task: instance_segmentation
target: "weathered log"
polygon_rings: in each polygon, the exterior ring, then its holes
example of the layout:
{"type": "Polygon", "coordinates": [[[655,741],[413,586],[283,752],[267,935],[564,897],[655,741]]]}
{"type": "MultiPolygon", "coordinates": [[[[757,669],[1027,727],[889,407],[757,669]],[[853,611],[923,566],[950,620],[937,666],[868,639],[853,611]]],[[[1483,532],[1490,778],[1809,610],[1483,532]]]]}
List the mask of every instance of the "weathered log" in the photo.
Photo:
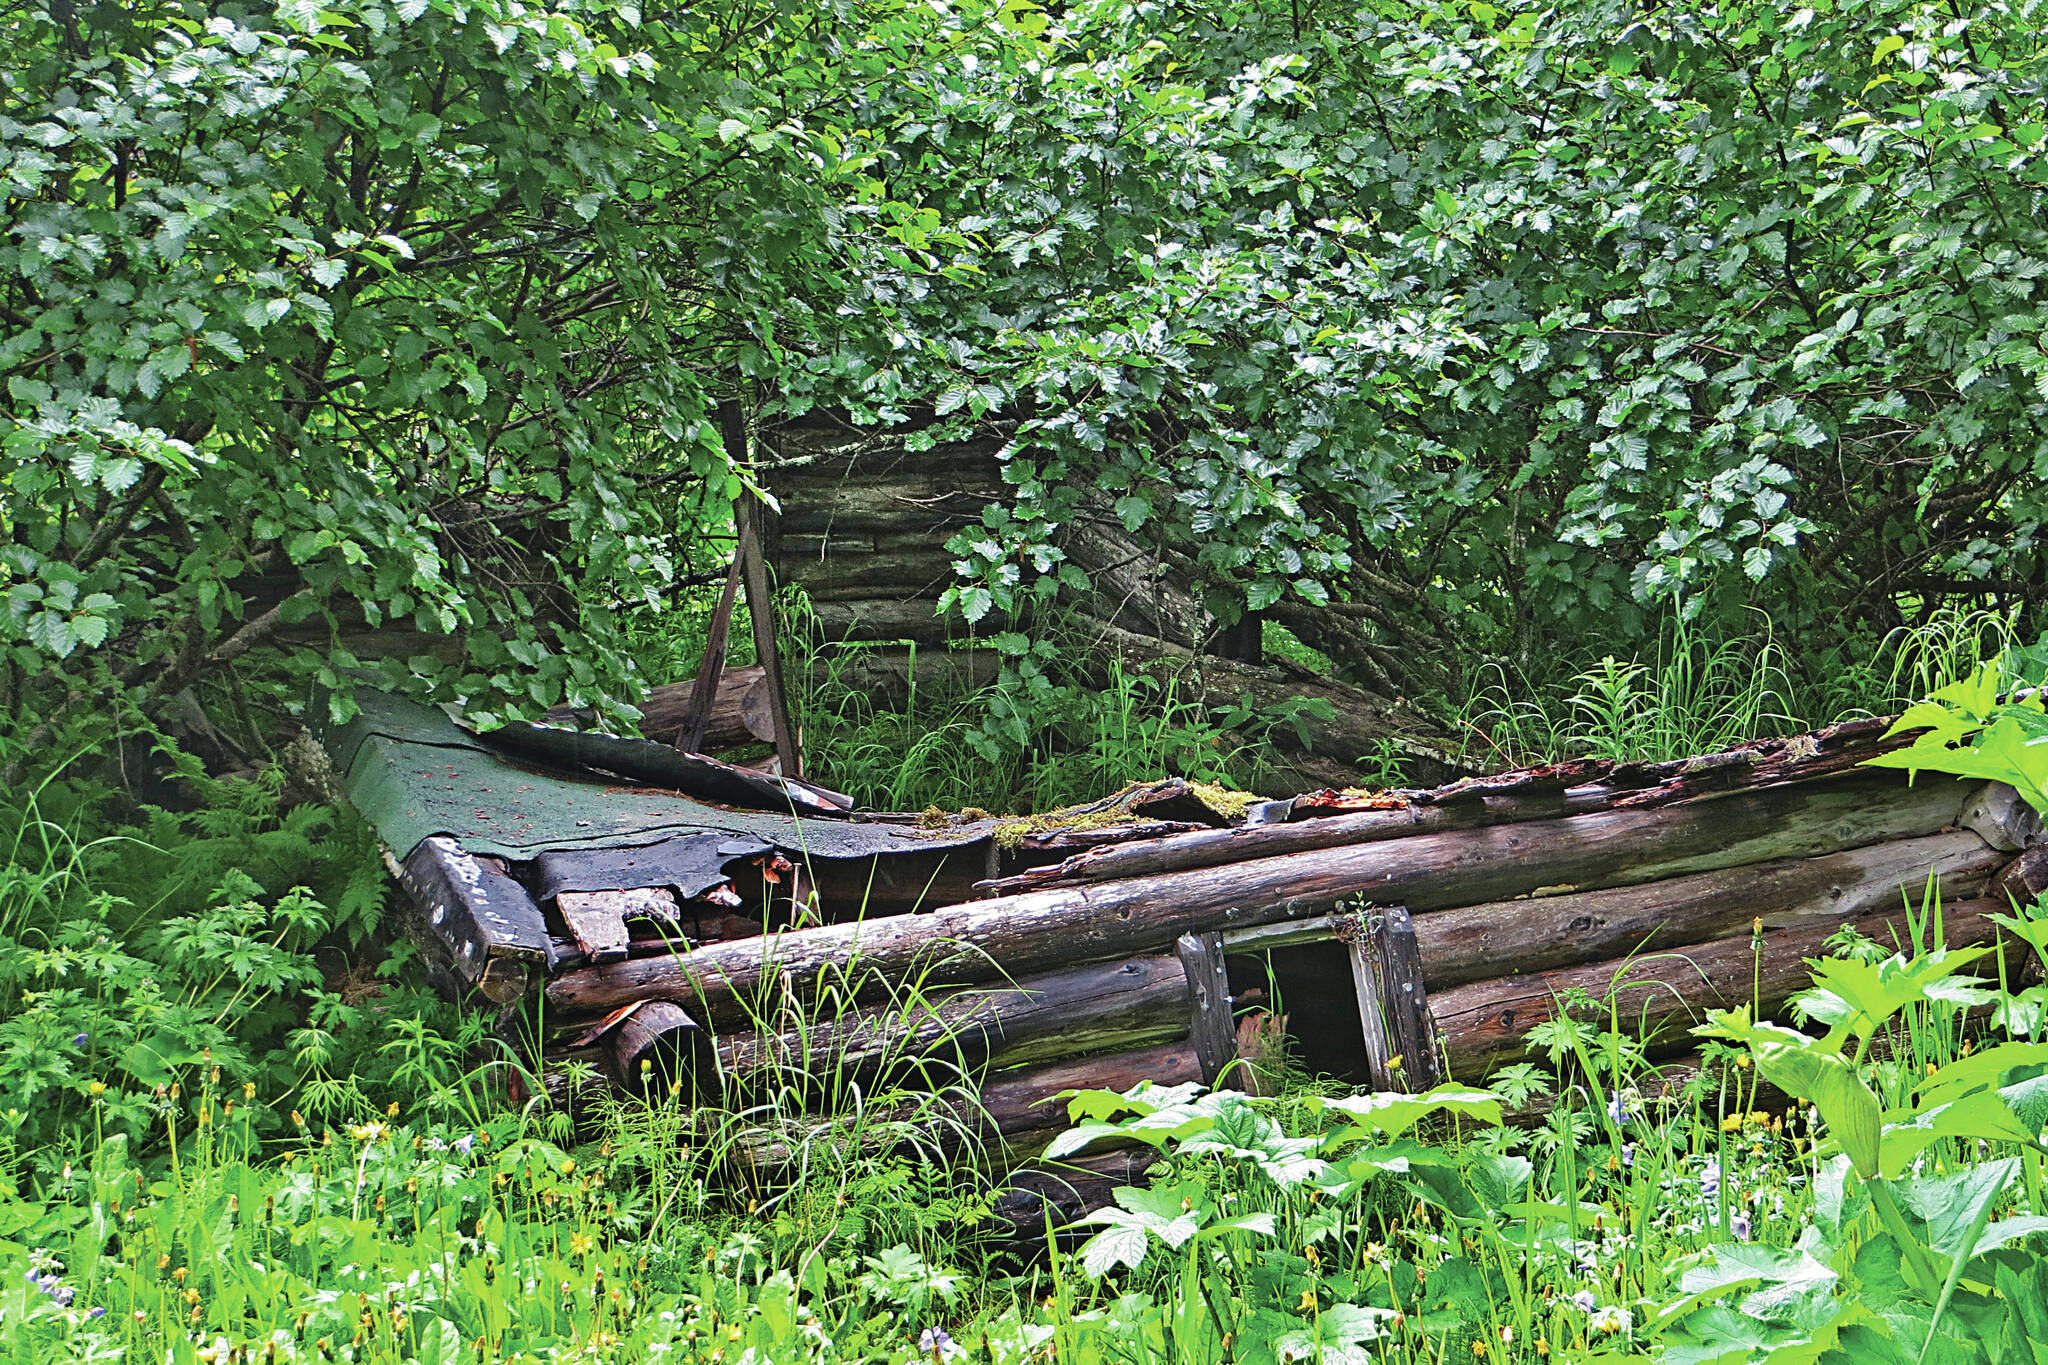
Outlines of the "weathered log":
{"type": "Polygon", "coordinates": [[[1992,892],[1994,898],[2026,906],[2048,890],[2048,843],[2029,849],[2006,864],[1993,879],[1992,892]]]}
{"type": "MultiPolygon", "coordinates": [[[[1685,1029],[1710,1011],[1753,1002],[1760,1017],[1768,1016],[1811,981],[1806,959],[1826,955],[1826,940],[1845,925],[1881,942],[1904,941],[1907,932],[1904,909],[1837,922],[1803,923],[1785,930],[1766,930],[1758,947],[1749,934],[1692,945],[1661,954],[1474,983],[1434,995],[1433,1012],[1452,1076],[1475,1081],[1498,1065],[1523,1059],[1528,1032],[1557,1015],[1559,996],[1581,990],[1599,1002],[1615,999],[1620,1029],[1656,1049],[1687,1046],[1685,1029]]],[[[1985,899],[1945,905],[1943,915],[1945,941],[1953,948],[1993,941],[1997,929],[1987,916],[2002,907],[1985,899]]]]}
{"type": "Polygon", "coordinates": [[[1753,741],[1720,754],[1671,763],[1629,764],[1586,759],[1497,777],[1466,779],[1431,791],[1381,792],[1323,790],[1293,799],[1289,821],[1257,823],[1194,838],[1133,842],[1118,848],[1086,851],[1061,862],[981,884],[981,889],[1001,892],[1153,874],[1418,834],[1579,814],[1673,804],[1739,788],[1752,789],[1849,773],[1868,759],[1903,742],[1883,739],[1884,721],[1856,722],[1793,739],[1753,741]]]}
{"type": "Polygon", "coordinates": [[[976,1087],[954,1086],[921,1100],[853,1118],[808,1117],[748,1131],[727,1131],[720,1139],[735,1166],[758,1177],[784,1171],[820,1145],[869,1144],[876,1150],[913,1144],[927,1153],[942,1148],[951,1158],[977,1161],[1005,1170],[1039,1155],[1055,1136],[1070,1126],[1066,1106],[1055,1098],[1064,1090],[1126,1091],[1146,1080],[1169,1086],[1200,1079],[1200,1065],[1191,1043],[1183,1039],[1156,1046],[1068,1060],[993,1075],[976,1087]],[[915,1138],[899,1130],[914,1124],[915,1138]]]}
{"type": "Polygon", "coordinates": [[[1125,842],[1083,851],[1061,861],[977,884],[977,890],[1002,893],[1199,869],[1267,857],[1404,838],[1421,834],[1556,817],[1570,813],[1555,798],[1436,806],[1404,805],[1394,809],[1346,814],[1297,823],[1248,825],[1125,842]]]}
{"type": "MultiPolygon", "coordinates": [[[[759,742],[772,742],[773,734],[766,702],[765,671],[757,665],[723,669],[717,684],[701,744],[702,752],[714,753],[759,742]]],[[[640,730],[645,737],[672,744],[688,718],[693,683],[657,685],[641,704],[640,730]]],[[[561,726],[589,726],[595,715],[587,708],[560,706],[545,713],[545,723],[561,726]]]]}
{"type": "Polygon", "coordinates": [[[997,1067],[1024,1065],[1087,1053],[1150,1046],[1188,1032],[1189,994],[1182,964],[1173,956],[1163,955],[1076,967],[1002,985],[966,988],[925,1004],[854,1010],[805,1028],[768,1035],[747,1032],[718,1040],[720,1071],[738,1083],[762,1071],[863,1074],[903,1059],[932,1056],[969,1068],[984,1063],[997,1067]]]}
{"type": "Polygon", "coordinates": [[[1122,1093],[1147,1080],[1164,1087],[1202,1079],[1202,1067],[1191,1042],[1184,1040],[1151,1047],[1066,1061],[992,1077],[981,1086],[977,1102],[1008,1163],[1020,1162],[1038,1154],[1059,1134],[1071,1126],[1066,1105],[1054,1099],[1065,1090],[1106,1090],[1122,1093]]]}
{"type": "Polygon", "coordinates": [[[2007,852],[2018,852],[2048,841],[2041,814],[2025,801],[2013,787],[2001,782],[1993,782],[1986,785],[1966,807],[1961,816],[1961,823],[1976,832],[1994,847],[2007,852]]]}
{"type": "Polygon", "coordinates": [[[905,532],[908,528],[945,528],[945,533],[979,520],[984,506],[1007,499],[1011,492],[991,470],[988,475],[930,479],[847,479],[837,472],[830,480],[777,479],[777,492],[782,505],[781,522],[784,535],[820,535],[836,540],[905,532]]]}
{"type": "Polygon", "coordinates": [[[783,580],[801,587],[815,601],[859,600],[893,592],[914,593],[935,599],[939,588],[956,578],[954,554],[941,550],[835,555],[821,559],[814,556],[783,556],[777,567],[783,580]]]}
{"type": "Polygon", "coordinates": [[[1664,950],[1735,934],[1760,917],[1768,929],[1786,929],[1813,922],[1834,923],[1896,908],[1903,893],[1917,899],[1931,876],[1948,902],[1978,896],[2005,858],[1971,832],[1958,831],[1876,844],[1835,854],[1712,871],[1633,886],[1445,909],[1415,918],[1425,982],[1432,993],[1511,972],[1525,973],[1664,950]]]}
{"type": "Polygon", "coordinates": [[[1933,833],[1954,821],[1971,784],[1923,780],[1915,785],[1879,778],[1852,782],[1798,785],[1645,810],[1609,812],[1336,848],[1080,887],[1031,892],[909,916],[829,926],[563,974],[546,988],[549,1009],[564,1018],[593,1016],[646,993],[670,997],[718,1023],[738,1021],[765,983],[800,983],[853,963],[889,978],[915,974],[930,985],[1027,974],[1078,961],[1158,951],[1181,935],[1326,914],[1348,899],[1428,910],[1531,894],[1634,884],[1701,871],[1832,852],[1933,833]]]}

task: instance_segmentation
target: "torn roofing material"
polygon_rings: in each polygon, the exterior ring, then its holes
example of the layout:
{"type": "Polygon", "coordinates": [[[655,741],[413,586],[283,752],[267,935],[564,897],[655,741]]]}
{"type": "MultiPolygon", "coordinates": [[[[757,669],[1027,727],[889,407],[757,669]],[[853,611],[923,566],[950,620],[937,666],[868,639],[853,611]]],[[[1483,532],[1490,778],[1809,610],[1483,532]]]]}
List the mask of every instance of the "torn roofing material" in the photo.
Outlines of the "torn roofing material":
{"type": "Polygon", "coordinates": [[[659,844],[678,836],[711,833],[774,847],[794,857],[849,859],[961,847],[989,838],[992,821],[937,830],[717,804],[669,789],[632,785],[596,773],[535,766],[500,751],[485,738],[464,730],[440,710],[366,688],[356,689],[359,713],[344,725],[323,727],[321,738],[350,801],[401,860],[430,835],[450,836],[467,852],[525,862],[549,851],[659,844]]]}

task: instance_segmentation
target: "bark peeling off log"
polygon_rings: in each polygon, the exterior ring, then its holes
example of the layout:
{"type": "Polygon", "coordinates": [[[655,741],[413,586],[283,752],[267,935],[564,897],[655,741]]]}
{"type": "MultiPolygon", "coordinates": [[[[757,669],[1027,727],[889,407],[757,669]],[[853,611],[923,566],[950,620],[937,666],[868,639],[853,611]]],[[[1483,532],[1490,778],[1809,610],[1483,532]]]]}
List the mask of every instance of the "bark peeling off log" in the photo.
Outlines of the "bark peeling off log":
{"type": "Polygon", "coordinates": [[[822,973],[857,966],[891,980],[914,974],[929,985],[1039,972],[1078,961],[1159,951],[1183,933],[1216,931],[1327,913],[1349,899],[1432,910],[1561,889],[1629,885],[1706,870],[1821,854],[1932,833],[1955,821],[1969,785],[1925,780],[1913,786],[1881,780],[1778,788],[1641,811],[1622,811],[1424,836],[981,901],[913,916],[830,926],[577,971],[558,977],[546,988],[549,1011],[564,1020],[597,1015],[637,995],[654,994],[694,1003],[692,1011],[722,1023],[741,1021],[764,984],[802,987],[822,973]]]}
{"type": "MultiPolygon", "coordinates": [[[[1811,982],[1806,958],[1825,956],[1825,942],[1841,925],[1822,922],[1765,934],[1759,951],[1748,934],[1621,962],[1608,962],[1511,979],[1479,982],[1435,995],[1432,1008],[1453,1077],[1475,1081],[1496,1066],[1523,1059],[1527,1032],[1557,1015],[1559,995],[1581,990],[1602,1003],[1612,995],[1618,1002],[1620,1028],[1666,1047],[1685,1045],[1685,1028],[1704,1019],[1706,1012],[1754,1002],[1759,1017],[1767,1016],[1811,982]]],[[[1943,918],[1949,947],[1992,942],[1997,929],[1987,916],[2003,907],[1986,899],[1946,905],[1943,918]]],[[[1888,944],[1906,933],[1904,911],[1859,917],[1847,923],[1867,936],[1888,944]]]]}

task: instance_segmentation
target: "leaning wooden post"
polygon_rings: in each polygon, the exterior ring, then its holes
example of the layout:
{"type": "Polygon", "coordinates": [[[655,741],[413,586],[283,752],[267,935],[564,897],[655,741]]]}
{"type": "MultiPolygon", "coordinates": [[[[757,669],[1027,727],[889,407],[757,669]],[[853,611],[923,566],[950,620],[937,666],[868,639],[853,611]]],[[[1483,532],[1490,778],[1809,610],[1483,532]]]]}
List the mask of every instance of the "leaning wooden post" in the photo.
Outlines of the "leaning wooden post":
{"type": "Polygon", "coordinates": [[[1186,978],[1191,1017],[1191,1035],[1204,1083],[1213,1086],[1236,1058],[1235,1029],[1226,967],[1220,934],[1212,932],[1184,934],[1176,942],[1176,953],[1186,978]]]}
{"type": "Polygon", "coordinates": [[[1412,919],[1405,905],[1367,911],[1346,937],[1357,997],[1370,1077],[1375,1090],[1428,1090],[1440,1081],[1436,1032],[1423,983],[1420,955],[1412,919]]]}
{"type": "Polygon", "coordinates": [[[705,651],[691,693],[683,723],[674,740],[674,747],[687,752],[701,752],[726,658],[728,631],[737,588],[742,576],[742,559],[737,551],[710,624],[705,651]]]}
{"type": "MultiPolygon", "coordinates": [[[[802,778],[800,751],[779,657],[775,635],[773,602],[762,541],[762,506],[752,494],[743,492],[734,505],[738,560],[748,603],[758,662],[763,669],[775,746],[783,777],[802,778]]],[[[720,405],[719,414],[727,455],[736,463],[745,463],[748,453],[743,414],[738,402],[732,401],[720,405]]]]}

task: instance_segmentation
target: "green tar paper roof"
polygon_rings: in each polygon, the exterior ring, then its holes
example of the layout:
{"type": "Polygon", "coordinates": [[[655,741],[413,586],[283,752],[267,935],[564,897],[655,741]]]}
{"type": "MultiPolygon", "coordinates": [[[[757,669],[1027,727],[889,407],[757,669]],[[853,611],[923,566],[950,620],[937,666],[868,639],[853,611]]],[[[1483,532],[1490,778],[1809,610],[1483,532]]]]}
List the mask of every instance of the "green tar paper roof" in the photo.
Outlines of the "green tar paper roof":
{"type": "Polygon", "coordinates": [[[345,725],[324,727],[321,737],[350,801],[401,860],[431,835],[451,836],[468,852],[524,861],[548,851],[646,844],[691,832],[717,832],[756,838],[792,854],[829,858],[854,858],[965,845],[988,837],[991,821],[937,831],[860,820],[735,807],[590,771],[536,766],[508,755],[437,709],[361,687],[354,695],[361,711],[345,725]]]}

